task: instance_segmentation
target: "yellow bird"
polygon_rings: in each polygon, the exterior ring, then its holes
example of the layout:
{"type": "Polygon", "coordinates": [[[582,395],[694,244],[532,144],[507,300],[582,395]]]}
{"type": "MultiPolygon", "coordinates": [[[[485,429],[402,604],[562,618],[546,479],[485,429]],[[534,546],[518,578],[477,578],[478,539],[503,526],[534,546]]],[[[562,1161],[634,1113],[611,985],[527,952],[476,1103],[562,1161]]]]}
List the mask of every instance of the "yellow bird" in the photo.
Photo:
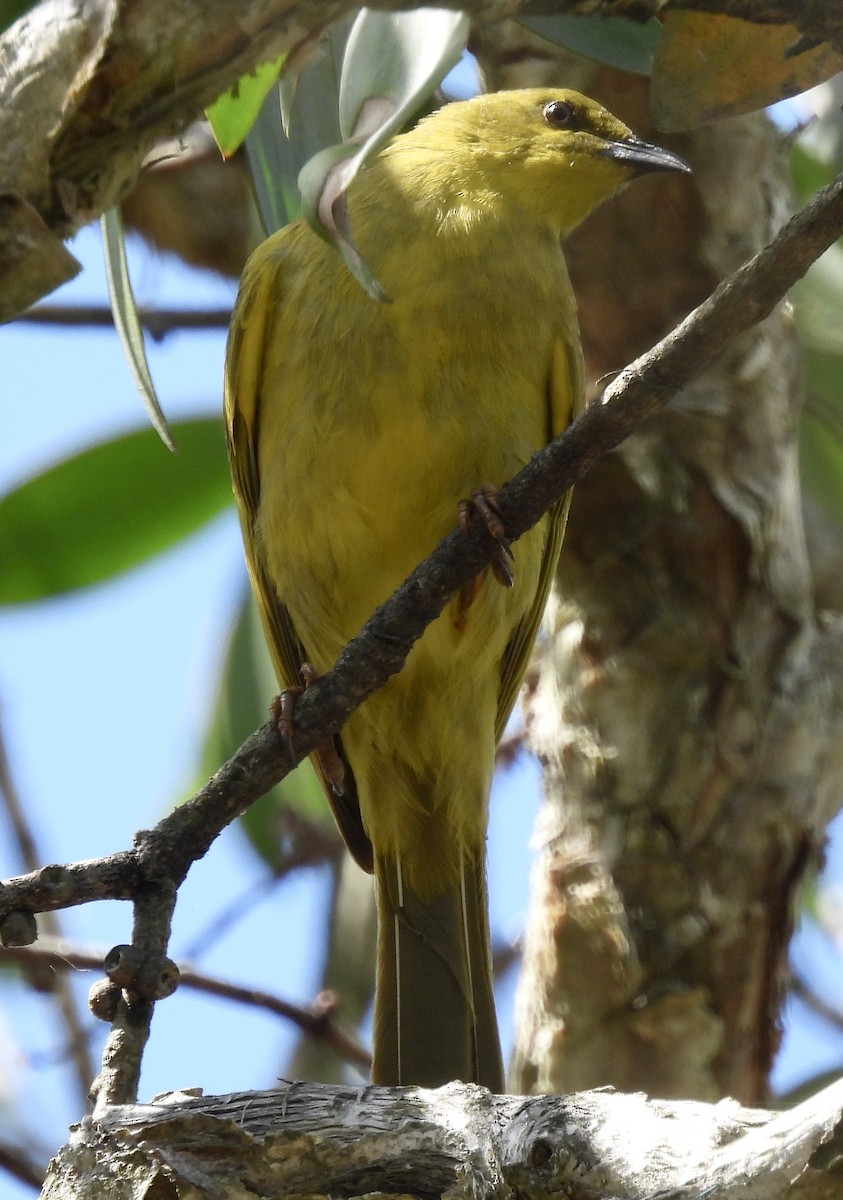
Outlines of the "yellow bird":
{"type": "MultiPolygon", "coordinates": [[[[570,90],[537,89],[487,95],[445,106],[390,142],[356,179],[347,198],[355,243],[391,301],[372,300],[349,274],[338,254],[300,221],[280,230],[253,252],[244,272],[227,346],[225,409],[231,467],[250,573],[279,679],[284,688],[297,686],[304,661],[324,673],[372,613],[454,525],[460,502],[481,485],[500,486],[568,425],[582,404],[583,384],[576,309],[559,240],[625,182],[647,170],[688,170],[679,157],[640,140],[600,105],[570,90]]],[[[337,745],[346,768],[341,790],[324,783],[345,841],[360,865],[375,872],[379,914],[373,1081],[434,1086],[456,1078],[503,1090],[503,1074],[492,988],[485,868],[487,815],[495,749],[517,694],[543,612],[563,536],[567,504],[562,504],[517,543],[513,587],[503,587],[487,573],[443,612],[414,647],[403,669],[351,716],[337,745]]]]}

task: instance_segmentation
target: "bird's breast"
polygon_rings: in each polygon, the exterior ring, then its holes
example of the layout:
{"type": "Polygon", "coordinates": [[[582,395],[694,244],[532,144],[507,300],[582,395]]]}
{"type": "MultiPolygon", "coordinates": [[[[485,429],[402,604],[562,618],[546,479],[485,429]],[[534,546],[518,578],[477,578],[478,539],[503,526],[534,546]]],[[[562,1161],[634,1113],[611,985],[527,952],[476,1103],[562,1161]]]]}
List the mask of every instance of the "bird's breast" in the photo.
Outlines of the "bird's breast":
{"type": "MultiPolygon", "coordinates": [[[[315,305],[311,294],[287,337],[285,360],[268,364],[261,402],[259,534],[273,578],[307,651],[324,670],[349,638],[455,524],[459,501],[484,482],[499,486],[512,477],[549,438],[548,385],[554,336],[553,278],[515,305],[506,298],[514,268],[508,257],[497,273],[483,263],[470,274],[444,262],[432,273],[407,260],[401,281],[392,276],[393,255],[380,263],[386,270],[393,302],[381,305],[365,296],[340,266],[331,294],[315,305]],[[319,314],[308,330],[305,314],[319,314]]],[[[520,566],[517,609],[527,607],[540,552],[520,566]]]]}

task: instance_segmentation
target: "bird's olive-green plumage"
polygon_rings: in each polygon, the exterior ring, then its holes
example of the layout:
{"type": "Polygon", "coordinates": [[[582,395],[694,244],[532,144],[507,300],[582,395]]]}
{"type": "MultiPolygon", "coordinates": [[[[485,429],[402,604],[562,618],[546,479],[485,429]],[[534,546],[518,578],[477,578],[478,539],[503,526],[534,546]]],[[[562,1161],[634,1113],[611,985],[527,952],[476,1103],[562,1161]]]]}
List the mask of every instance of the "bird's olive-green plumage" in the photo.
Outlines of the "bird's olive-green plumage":
{"type": "MultiPolygon", "coordinates": [[[[247,265],[232,323],[226,369],[226,413],[233,477],[251,575],[280,682],[295,686],[303,660],[324,672],[375,609],[454,525],[458,503],[482,482],[500,486],[570,422],[583,400],[576,312],[559,240],[626,180],[647,169],[682,169],[680,160],[633,138],[629,130],[601,107],[574,92],[542,89],[485,96],[445,107],[390,143],[354,182],[348,200],[355,243],[391,300],[384,305],[365,295],[334,252],[302,222],[286,228],[259,247],[247,265]]],[[[377,1082],[437,1085],[455,1077],[500,1090],[503,1080],[492,992],[484,860],[488,802],[495,748],[519,688],[543,610],[560,546],[567,506],[561,505],[515,546],[515,583],[510,590],[485,577],[467,609],[455,600],[415,645],[402,672],[366,701],[344,728],[340,747],[347,764],[343,796],[328,795],[350,850],[378,879],[379,932],[373,1076],[377,1082]]]]}

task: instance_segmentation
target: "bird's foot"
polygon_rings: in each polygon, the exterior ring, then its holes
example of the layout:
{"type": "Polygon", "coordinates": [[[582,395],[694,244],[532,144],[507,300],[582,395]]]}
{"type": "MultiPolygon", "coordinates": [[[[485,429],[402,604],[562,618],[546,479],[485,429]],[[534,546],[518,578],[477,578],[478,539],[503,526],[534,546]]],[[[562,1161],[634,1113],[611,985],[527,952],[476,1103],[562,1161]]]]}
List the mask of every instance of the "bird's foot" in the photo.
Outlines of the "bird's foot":
{"type": "MultiPolygon", "coordinates": [[[[491,570],[496,580],[504,586],[512,587],[514,580],[513,567],[514,557],[505,533],[497,489],[491,483],[485,483],[472,491],[470,498],[460,501],[458,508],[458,524],[463,531],[467,532],[475,515],[480,517],[497,544],[497,553],[491,564],[491,570]]],[[[484,570],[477,574],[459,593],[456,604],[455,627],[462,632],[467,624],[468,611],[482,586],[486,574],[484,570]]]]}
{"type": "MultiPolygon", "coordinates": [[[[514,556],[506,536],[500,504],[498,488],[489,483],[485,483],[472,490],[470,499],[460,501],[458,508],[458,523],[464,531],[468,530],[475,515],[479,516],[497,545],[497,553],[491,564],[492,571],[498,582],[507,587],[512,587],[514,580],[513,566],[514,556]]],[[[476,593],[477,588],[473,583],[469,586],[476,593]]]]}
{"type": "MultiPolygon", "coordinates": [[[[305,685],[284,689],[272,702],[270,709],[271,718],[274,722],[279,736],[291,762],[295,764],[297,760],[294,744],[294,716],[296,703],[301,696],[318,678],[318,674],[310,663],[304,662],[299,669],[305,685]]],[[[342,795],[345,770],[333,740],[329,738],[318,746],[314,752],[325,780],[337,795],[342,795]]]]}

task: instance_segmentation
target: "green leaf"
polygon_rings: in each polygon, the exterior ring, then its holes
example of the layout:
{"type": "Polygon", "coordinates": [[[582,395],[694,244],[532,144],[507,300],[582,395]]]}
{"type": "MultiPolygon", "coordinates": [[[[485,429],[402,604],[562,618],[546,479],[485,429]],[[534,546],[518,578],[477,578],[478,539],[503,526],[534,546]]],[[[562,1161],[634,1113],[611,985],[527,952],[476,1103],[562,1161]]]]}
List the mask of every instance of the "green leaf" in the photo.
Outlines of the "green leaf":
{"type": "Polygon", "coordinates": [[[243,77],[206,109],[206,115],[218,147],[225,158],[231,157],[245,140],[256,119],[265,99],[277,80],[287,55],[282,55],[274,60],[265,62],[243,77]]]}
{"type": "Polygon", "coordinates": [[[174,448],[165,417],[157,398],[146,358],[142,328],[130,282],[126,258],[122,218],[119,208],[115,207],[101,215],[101,226],[105,258],[107,285],[116,328],[131,371],[151,424],[170,451],[174,448]]]}
{"type": "Polygon", "coordinates": [[[298,216],[302,209],[298,181],[300,172],[311,157],[340,139],[337,111],[339,80],[339,64],[347,28],[332,29],[326,44],[296,79],[294,99],[291,88],[284,88],[286,76],[282,76],[281,85],[270,90],[244,143],[261,220],[267,236],[298,216]],[[282,99],[285,94],[289,108],[286,116],[287,134],[282,99]]]}
{"type": "Polygon", "coordinates": [[[289,171],[289,144],[283,131],[277,88],[271,88],[245,140],[245,149],[254,195],[264,234],[268,237],[298,216],[300,207],[297,183],[297,170],[289,171]]]}
{"type": "Polygon", "coordinates": [[[654,18],[642,24],[620,17],[557,15],[548,17],[534,17],[520,16],[516,19],[525,27],[549,41],[567,48],[577,53],[631,73],[647,76],[651,74],[655,50],[662,28],[660,22],[654,18]]]}
{"type": "Polygon", "coordinates": [[[800,459],[802,479],[807,489],[837,524],[843,526],[843,443],[840,436],[840,430],[813,411],[805,411],[800,422],[800,459]]]}
{"type": "Polygon", "coordinates": [[[802,347],[802,368],[809,405],[813,406],[815,411],[824,413],[823,418],[839,436],[843,436],[843,355],[839,352],[827,351],[809,343],[802,347]]]}
{"type": "Polygon", "coordinates": [[[95,446],[47,470],[0,497],[0,604],[21,604],[59,595],[106,580],[148,559],[196,531],[230,503],[231,491],[221,421],[215,417],[174,423],[178,451],[173,455],[164,453],[154,431],[144,428],[95,446]]]}
{"type": "Polygon", "coordinates": [[[0,0],[0,34],[22,17],[38,4],[38,0],[0,0]]]}
{"type": "Polygon", "coordinates": [[[38,0],[0,0],[0,34],[8,28],[16,21],[34,7],[38,0]]]}
{"type": "Polygon", "coordinates": [[[792,290],[791,297],[802,343],[826,352],[843,355],[843,326],[839,315],[843,307],[843,246],[837,242],[813,264],[807,274],[792,290]]]}
{"type": "Polygon", "coordinates": [[[833,181],[837,173],[835,167],[814,154],[805,146],[797,141],[792,144],[789,158],[791,173],[799,201],[803,204],[807,203],[816,192],[833,181]]]}
{"type": "MultiPolygon", "coordinates": [[[[202,776],[207,777],[229,758],[250,733],[268,719],[270,700],[279,692],[257,610],[250,590],[244,589],[244,596],[235,619],[225,654],[216,701],[202,752],[202,776]]],[[[288,813],[333,831],[333,819],[319,784],[309,762],[304,762],[266,795],[249,807],[239,822],[258,855],[274,870],[284,869],[286,856],[282,814],[288,813]]]]}

